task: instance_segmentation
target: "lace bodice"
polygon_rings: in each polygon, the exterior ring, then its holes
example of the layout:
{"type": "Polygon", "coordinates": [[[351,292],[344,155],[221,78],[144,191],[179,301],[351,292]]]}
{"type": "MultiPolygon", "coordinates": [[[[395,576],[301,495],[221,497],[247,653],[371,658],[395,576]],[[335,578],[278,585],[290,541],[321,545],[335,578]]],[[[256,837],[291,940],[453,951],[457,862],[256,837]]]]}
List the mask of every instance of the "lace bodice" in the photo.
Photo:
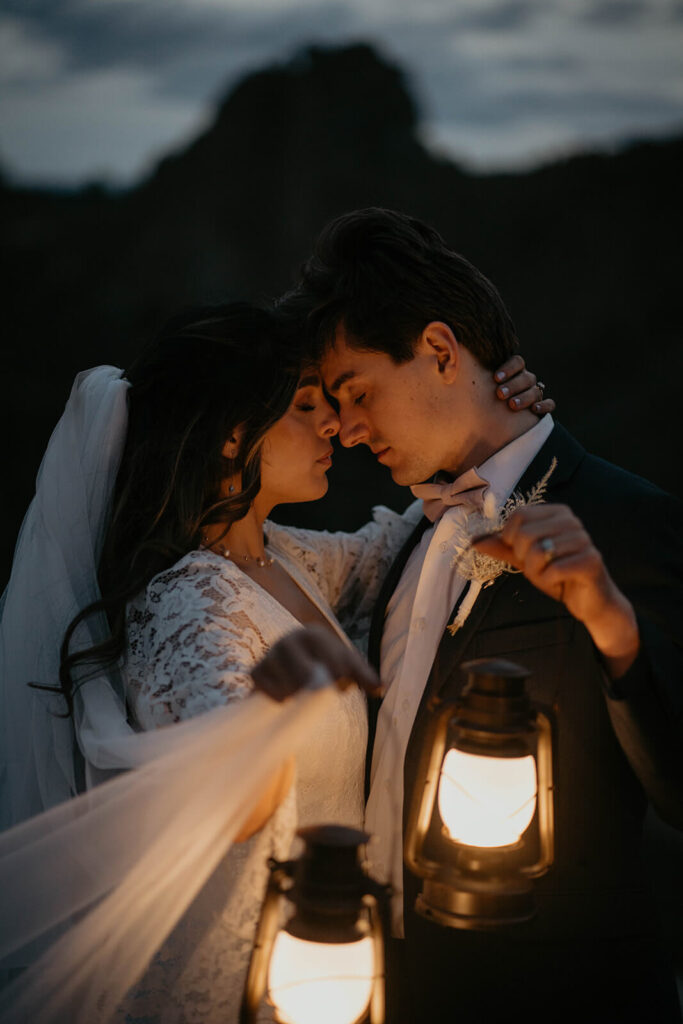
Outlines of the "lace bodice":
{"type": "MultiPolygon", "coordinates": [[[[363,774],[367,730],[364,696],[354,686],[336,695],[333,710],[297,760],[296,786],[259,834],[230,851],[153,961],[147,973],[120,1010],[116,1021],[130,1023],[143,1016],[147,1024],[226,1024],[236,1020],[245,971],[267,875],[267,858],[288,856],[297,826],[330,821],[361,827],[363,818],[363,774]]],[[[233,563],[208,550],[190,552],[168,570],[160,574],[129,604],[127,667],[129,707],[139,728],[150,729],[197,715],[219,705],[244,699],[252,691],[251,668],[281,636],[299,627],[297,619],[233,563]]],[[[366,640],[372,608],[386,570],[419,516],[419,509],[413,506],[402,516],[380,507],[373,521],[355,533],[327,533],[266,524],[269,549],[342,637],[342,625],[362,648],[366,640]]]]}

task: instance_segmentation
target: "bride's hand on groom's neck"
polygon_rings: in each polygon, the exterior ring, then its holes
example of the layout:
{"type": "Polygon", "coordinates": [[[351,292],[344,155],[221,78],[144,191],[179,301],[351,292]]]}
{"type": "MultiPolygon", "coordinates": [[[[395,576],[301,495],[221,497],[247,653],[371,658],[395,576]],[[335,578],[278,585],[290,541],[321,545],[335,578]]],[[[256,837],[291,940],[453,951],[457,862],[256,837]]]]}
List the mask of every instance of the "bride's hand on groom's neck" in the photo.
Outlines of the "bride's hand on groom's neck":
{"type": "Polygon", "coordinates": [[[505,402],[511,410],[518,412],[528,409],[539,416],[554,412],[556,406],[553,399],[544,397],[545,386],[537,380],[537,376],[526,368],[524,358],[517,353],[500,366],[493,374],[495,393],[498,399],[505,402]]]}
{"type": "Polygon", "coordinates": [[[382,690],[379,678],[371,667],[354,648],[345,643],[329,629],[318,625],[312,625],[295,631],[280,639],[251,672],[256,689],[278,701],[282,701],[302,689],[329,681],[343,689],[355,682],[367,693],[374,696],[382,696],[382,690]]]}

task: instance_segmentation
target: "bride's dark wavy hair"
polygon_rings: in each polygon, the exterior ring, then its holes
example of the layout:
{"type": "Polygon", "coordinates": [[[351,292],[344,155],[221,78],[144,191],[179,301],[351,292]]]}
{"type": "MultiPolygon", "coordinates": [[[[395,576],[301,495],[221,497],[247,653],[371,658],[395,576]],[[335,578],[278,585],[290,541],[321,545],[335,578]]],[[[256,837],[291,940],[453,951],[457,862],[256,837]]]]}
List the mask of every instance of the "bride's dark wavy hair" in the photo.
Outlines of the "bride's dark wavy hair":
{"type": "Polygon", "coordinates": [[[199,545],[202,528],[211,523],[224,523],[226,528],[245,516],[260,488],[260,450],[265,433],[287,411],[295,392],[300,371],[290,332],[275,313],[242,302],[192,311],[175,318],[123,374],[129,382],[127,436],[113,496],[110,520],[99,565],[100,600],[82,610],[68,626],[61,648],[59,687],[72,714],[74,692],[103,665],[116,665],[125,650],[125,605],[157,574],[199,545]],[[97,611],[106,611],[111,633],[105,642],[84,650],[70,651],[72,639],[80,623],[97,611]],[[242,490],[226,497],[220,490],[225,477],[241,473],[242,490]],[[221,450],[239,426],[240,442],[236,458],[226,458],[221,450]]]}

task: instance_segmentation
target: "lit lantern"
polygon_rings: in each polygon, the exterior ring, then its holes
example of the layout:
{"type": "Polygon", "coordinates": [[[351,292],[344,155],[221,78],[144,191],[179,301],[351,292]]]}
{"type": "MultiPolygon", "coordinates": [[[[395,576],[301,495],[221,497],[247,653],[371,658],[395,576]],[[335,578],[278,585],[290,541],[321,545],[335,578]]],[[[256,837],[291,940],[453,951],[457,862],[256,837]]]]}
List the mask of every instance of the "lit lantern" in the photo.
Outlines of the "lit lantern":
{"type": "Polygon", "coordinates": [[[535,912],[532,879],[545,873],[553,859],[553,817],[551,727],[548,717],[531,703],[524,686],[528,671],[507,661],[483,659],[462,665],[469,678],[460,695],[451,702],[435,702],[434,715],[426,738],[423,782],[416,785],[406,831],[405,860],[410,870],[425,881],[415,907],[423,915],[449,927],[487,929],[530,919],[535,912]]]}
{"type": "Polygon", "coordinates": [[[306,846],[300,859],[286,862],[271,861],[271,872],[252,953],[241,1010],[240,1024],[251,1024],[257,1020],[257,1011],[265,994],[274,1009],[276,1021],[287,1024],[384,1024],[384,947],[389,889],[370,878],[361,867],[359,847],[369,841],[366,833],[339,826],[330,825],[307,828],[299,832],[306,846]],[[294,914],[283,924],[283,895],[294,905],[294,914]]]}

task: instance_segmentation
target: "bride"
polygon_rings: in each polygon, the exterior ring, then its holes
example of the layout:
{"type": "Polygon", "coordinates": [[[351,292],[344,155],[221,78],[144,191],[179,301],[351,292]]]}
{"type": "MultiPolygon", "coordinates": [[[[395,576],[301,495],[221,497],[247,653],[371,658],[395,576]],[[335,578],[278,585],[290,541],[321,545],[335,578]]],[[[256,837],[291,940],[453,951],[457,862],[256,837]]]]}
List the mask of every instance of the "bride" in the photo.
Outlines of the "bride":
{"type": "MultiPolygon", "coordinates": [[[[36,498],[22,529],[2,619],[2,670],[9,739],[3,818],[10,825],[134,765],[129,739],[243,700],[253,689],[250,671],[276,641],[305,622],[362,643],[382,577],[419,514],[413,506],[403,516],[377,508],[372,522],[353,534],[316,532],[277,525],[267,518],[276,504],[314,500],[325,494],[338,420],[314,368],[298,366],[293,342],[272,313],[234,303],[175,321],[124,375],[108,366],[80,374],[41,468],[36,498]],[[31,620],[31,645],[23,632],[31,620]],[[60,656],[57,644],[68,623],[60,656]]],[[[360,827],[363,809],[362,779],[367,731],[364,694],[354,686],[334,694],[296,762],[286,756],[261,789],[235,839],[241,841],[224,856],[115,1015],[117,1022],[235,1021],[270,856],[286,857],[298,826],[326,820],[360,827]]],[[[353,672],[371,689],[375,682],[360,658],[354,659],[353,672]]],[[[508,384],[512,394],[528,389],[533,379],[525,371],[508,384]]],[[[188,766],[202,787],[201,763],[188,766]]]]}

